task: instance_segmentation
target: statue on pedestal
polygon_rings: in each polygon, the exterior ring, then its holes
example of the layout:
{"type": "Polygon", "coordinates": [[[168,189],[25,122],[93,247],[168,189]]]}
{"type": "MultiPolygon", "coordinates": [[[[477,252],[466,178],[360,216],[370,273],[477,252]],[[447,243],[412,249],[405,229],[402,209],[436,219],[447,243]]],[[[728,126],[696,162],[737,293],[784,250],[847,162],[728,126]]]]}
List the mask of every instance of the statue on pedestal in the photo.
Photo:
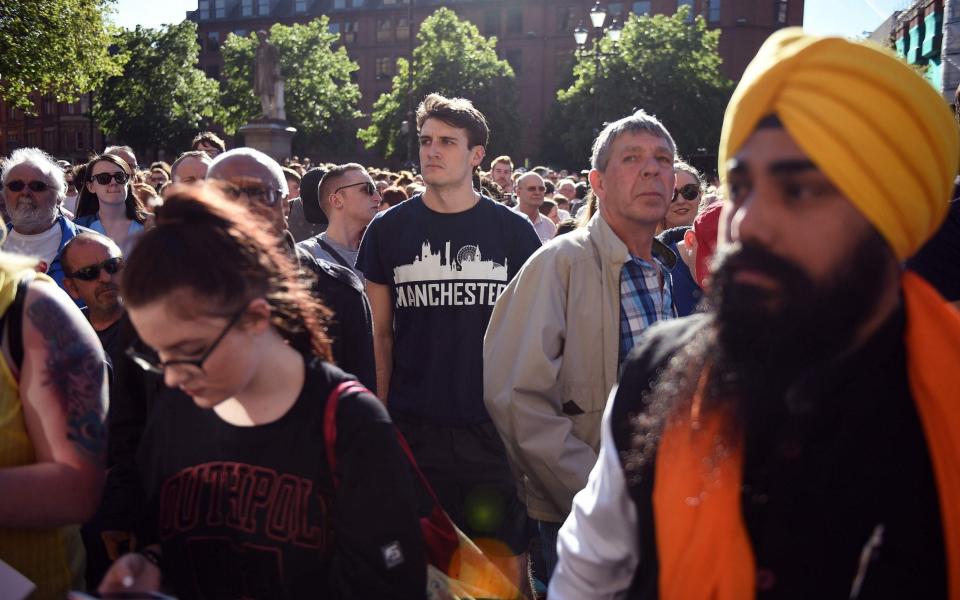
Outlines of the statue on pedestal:
{"type": "Polygon", "coordinates": [[[266,31],[262,30],[257,32],[259,44],[256,50],[254,72],[254,90],[259,96],[262,108],[262,118],[285,121],[284,102],[284,83],[280,70],[280,58],[278,49],[268,41],[266,31]]]}

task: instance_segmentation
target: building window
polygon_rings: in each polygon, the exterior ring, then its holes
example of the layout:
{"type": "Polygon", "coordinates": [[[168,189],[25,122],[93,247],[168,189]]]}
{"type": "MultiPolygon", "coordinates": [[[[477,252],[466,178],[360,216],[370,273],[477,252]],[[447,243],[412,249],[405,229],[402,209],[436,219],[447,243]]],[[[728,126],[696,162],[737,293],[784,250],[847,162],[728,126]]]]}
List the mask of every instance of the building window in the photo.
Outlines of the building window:
{"type": "Polygon", "coordinates": [[[365,0],[352,0],[352,6],[355,8],[360,8],[364,7],[365,3],[365,0]]]}
{"type": "Polygon", "coordinates": [[[639,15],[649,15],[651,11],[651,0],[644,0],[642,1],[637,1],[633,2],[632,7],[632,12],[639,15]]]}
{"type": "Polygon", "coordinates": [[[56,102],[53,98],[49,97],[43,97],[43,115],[54,115],[56,112],[56,102]]]}
{"type": "Polygon", "coordinates": [[[689,7],[689,11],[686,20],[688,23],[693,21],[695,8],[694,5],[694,0],[678,0],[678,11],[681,6],[685,6],[689,7]]]}
{"type": "Polygon", "coordinates": [[[720,21],[721,4],[721,0],[708,0],[708,22],[714,23],[720,21]]]}
{"type": "Polygon", "coordinates": [[[500,34],[500,10],[487,10],[484,14],[484,21],[483,34],[486,36],[496,36],[500,34]]]}
{"type": "Polygon", "coordinates": [[[618,17],[622,14],[623,10],[623,4],[619,2],[609,3],[607,7],[607,12],[610,17],[618,17]]]}
{"type": "Polygon", "coordinates": [[[789,8],[789,4],[788,0],[776,0],[775,5],[776,22],[781,25],[785,25],[788,20],[789,8]]]}
{"type": "Polygon", "coordinates": [[[300,14],[305,13],[307,9],[307,0],[295,0],[295,13],[300,14]]]}
{"type": "Polygon", "coordinates": [[[82,130],[75,130],[75,149],[79,151],[84,150],[85,146],[85,140],[84,135],[82,130]]]}
{"type": "Polygon", "coordinates": [[[258,15],[265,16],[270,14],[270,0],[258,0],[258,15]]]}
{"type": "Polygon", "coordinates": [[[408,40],[410,35],[410,25],[409,20],[405,17],[401,17],[397,19],[396,36],[396,40],[408,40]]]}
{"type": "Polygon", "coordinates": [[[561,7],[558,13],[557,20],[557,32],[560,33],[572,32],[575,26],[575,19],[574,15],[575,9],[571,7],[561,7]]]}
{"type": "Polygon", "coordinates": [[[253,16],[253,0],[242,0],[241,7],[241,16],[253,16]]]}
{"type": "Polygon", "coordinates": [[[225,18],[226,14],[226,0],[215,0],[215,14],[216,18],[225,18]]]}
{"type": "Polygon", "coordinates": [[[520,75],[522,68],[522,49],[508,49],[505,58],[513,70],[515,75],[520,75]]]}
{"type": "Polygon", "coordinates": [[[394,41],[394,35],[393,22],[391,18],[379,18],[377,21],[377,27],[376,38],[377,42],[389,42],[394,41]]]}
{"type": "Polygon", "coordinates": [[[521,34],[523,29],[523,17],[521,8],[510,8],[507,12],[507,20],[506,29],[508,34],[521,34]]]}
{"type": "Polygon", "coordinates": [[[390,78],[395,72],[396,59],[393,57],[378,57],[375,61],[375,72],[377,80],[390,78]]]}
{"type": "Polygon", "coordinates": [[[199,0],[198,5],[198,16],[200,20],[208,20],[210,17],[210,4],[209,0],[199,0]]]}
{"type": "Polygon", "coordinates": [[[346,0],[334,0],[333,7],[335,9],[342,9],[346,8],[346,0]]]}
{"type": "Polygon", "coordinates": [[[214,52],[218,51],[219,47],[220,39],[219,32],[208,32],[207,43],[207,50],[210,52],[214,52]]]}
{"type": "Polygon", "coordinates": [[[38,131],[34,130],[29,130],[27,133],[27,145],[30,147],[40,147],[40,136],[38,131]]]}
{"type": "Polygon", "coordinates": [[[343,26],[344,43],[352,43],[356,41],[359,28],[359,21],[344,21],[343,26]]]}
{"type": "Polygon", "coordinates": [[[240,28],[242,29],[236,29],[234,32],[235,35],[239,37],[244,37],[247,35],[248,31],[245,29],[240,28]]]}
{"type": "Polygon", "coordinates": [[[339,22],[329,22],[328,27],[328,31],[331,33],[339,34],[341,29],[340,24],[339,22]]]}
{"type": "Polygon", "coordinates": [[[555,68],[555,75],[558,81],[562,81],[572,73],[574,58],[574,54],[572,50],[563,49],[563,50],[556,50],[554,66],[555,68]]]}
{"type": "Polygon", "coordinates": [[[44,132],[44,149],[49,153],[53,153],[54,149],[56,145],[56,130],[48,130],[44,132]]]}

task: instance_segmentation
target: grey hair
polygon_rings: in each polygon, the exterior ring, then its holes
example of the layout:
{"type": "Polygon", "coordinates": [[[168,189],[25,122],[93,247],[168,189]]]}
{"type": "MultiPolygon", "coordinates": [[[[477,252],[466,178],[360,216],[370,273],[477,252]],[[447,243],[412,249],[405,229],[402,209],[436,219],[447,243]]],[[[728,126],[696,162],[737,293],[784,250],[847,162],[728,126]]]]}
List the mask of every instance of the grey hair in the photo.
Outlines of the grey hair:
{"type": "Polygon", "coordinates": [[[197,159],[206,164],[208,168],[211,164],[212,160],[206,152],[202,151],[191,150],[182,153],[173,163],[170,168],[170,176],[172,178],[179,164],[180,164],[185,160],[191,158],[197,159]]]}
{"type": "Polygon", "coordinates": [[[57,193],[58,202],[62,202],[65,198],[67,187],[63,169],[54,158],[39,148],[29,147],[14,150],[9,158],[0,162],[0,169],[3,173],[2,180],[5,188],[9,179],[11,170],[22,164],[27,164],[41,171],[57,193]]]}
{"type": "Polygon", "coordinates": [[[221,153],[213,160],[208,169],[208,178],[215,179],[215,170],[218,165],[234,157],[242,156],[250,158],[262,164],[267,167],[274,179],[274,182],[285,197],[289,195],[289,188],[285,176],[279,163],[265,153],[250,147],[238,147],[225,152],[221,153]]]}
{"type": "Polygon", "coordinates": [[[591,167],[603,173],[606,169],[609,161],[611,148],[615,140],[624,133],[630,133],[645,132],[660,137],[666,141],[672,153],[676,155],[676,145],[672,137],[660,120],[641,109],[631,115],[620,119],[607,125],[594,141],[592,148],[591,167]]]}
{"type": "Polygon", "coordinates": [[[703,180],[699,171],[695,167],[684,161],[678,158],[674,162],[674,170],[684,172],[690,175],[696,179],[702,190],[704,187],[703,180]]]}

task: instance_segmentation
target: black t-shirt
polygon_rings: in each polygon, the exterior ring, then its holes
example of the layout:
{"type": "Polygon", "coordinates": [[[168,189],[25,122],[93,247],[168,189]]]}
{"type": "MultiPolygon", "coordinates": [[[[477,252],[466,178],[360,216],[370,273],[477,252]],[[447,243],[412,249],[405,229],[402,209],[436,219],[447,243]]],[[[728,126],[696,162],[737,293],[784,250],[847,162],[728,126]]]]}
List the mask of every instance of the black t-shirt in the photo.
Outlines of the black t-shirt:
{"type": "Polygon", "coordinates": [[[371,282],[391,286],[394,314],[393,370],[391,375],[388,404],[392,413],[438,424],[459,425],[489,421],[482,399],[482,340],[497,297],[541,243],[529,220],[483,196],[475,206],[460,213],[438,213],[426,207],[420,194],[374,217],[362,240],[356,265],[371,282]]]}
{"type": "Polygon", "coordinates": [[[162,544],[164,583],[183,599],[288,598],[424,598],[426,565],[415,505],[415,488],[408,462],[402,454],[392,425],[382,404],[367,392],[341,397],[337,412],[336,462],[339,484],[334,489],[324,445],[324,411],[330,390],[349,377],[332,365],[315,361],[306,368],[304,388],[287,414],[268,424],[244,428],[230,425],[180,392],[167,389],[159,400],[143,435],[139,453],[140,470],[147,500],[147,513],[140,536],[141,542],[162,544]]]}

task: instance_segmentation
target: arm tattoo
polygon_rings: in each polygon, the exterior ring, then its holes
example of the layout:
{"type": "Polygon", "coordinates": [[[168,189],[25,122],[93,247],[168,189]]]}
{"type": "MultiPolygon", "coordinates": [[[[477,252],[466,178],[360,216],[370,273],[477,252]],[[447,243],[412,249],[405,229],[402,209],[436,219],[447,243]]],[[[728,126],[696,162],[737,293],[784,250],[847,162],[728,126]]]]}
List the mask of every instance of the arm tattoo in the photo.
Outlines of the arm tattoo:
{"type": "Polygon", "coordinates": [[[51,387],[67,417],[67,437],[83,455],[102,460],[106,447],[105,400],[107,393],[105,381],[105,364],[103,358],[59,305],[52,298],[42,297],[32,303],[27,310],[30,320],[41,334],[47,347],[48,355],[45,365],[45,384],[51,387]]]}

